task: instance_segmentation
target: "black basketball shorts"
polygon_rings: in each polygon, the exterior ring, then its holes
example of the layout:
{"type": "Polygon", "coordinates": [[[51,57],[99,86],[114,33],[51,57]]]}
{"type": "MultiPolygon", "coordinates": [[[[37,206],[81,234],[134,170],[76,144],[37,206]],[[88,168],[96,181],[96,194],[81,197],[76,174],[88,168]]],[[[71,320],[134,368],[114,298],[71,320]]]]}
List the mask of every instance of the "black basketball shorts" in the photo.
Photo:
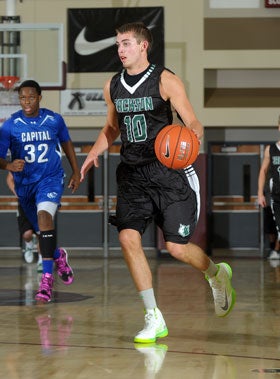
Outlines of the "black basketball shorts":
{"type": "Polygon", "coordinates": [[[275,223],[278,235],[278,239],[280,239],[280,196],[278,195],[272,195],[271,198],[271,208],[275,223]]]}
{"type": "Polygon", "coordinates": [[[32,225],[29,221],[25,215],[25,214],[20,204],[18,204],[18,210],[17,217],[18,227],[20,235],[23,235],[26,231],[31,230],[33,230],[33,226],[32,225]]]}
{"type": "Polygon", "coordinates": [[[157,225],[162,229],[165,241],[183,244],[188,242],[194,231],[197,220],[197,197],[195,192],[191,187],[188,179],[184,170],[177,170],[169,169],[156,160],[149,164],[141,166],[133,166],[122,163],[117,167],[117,181],[118,187],[116,217],[116,224],[119,231],[126,229],[133,229],[143,234],[148,224],[154,219],[157,225]]]}
{"type": "Polygon", "coordinates": [[[263,208],[264,220],[264,233],[267,234],[277,234],[276,227],[273,215],[272,210],[270,206],[267,206],[263,208]]]}

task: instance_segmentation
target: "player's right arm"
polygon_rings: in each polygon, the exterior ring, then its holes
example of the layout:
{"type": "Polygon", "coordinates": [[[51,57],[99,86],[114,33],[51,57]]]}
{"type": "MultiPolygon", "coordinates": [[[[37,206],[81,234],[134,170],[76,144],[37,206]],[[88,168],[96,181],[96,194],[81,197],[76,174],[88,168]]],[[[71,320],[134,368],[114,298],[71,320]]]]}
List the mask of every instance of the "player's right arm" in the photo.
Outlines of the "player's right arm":
{"type": "Polygon", "coordinates": [[[25,162],[23,159],[16,159],[11,162],[9,162],[6,158],[8,150],[10,146],[11,135],[10,128],[10,120],[8,120],[1,126],[0,131],[0,169],[7,170],[13,172],[19,172],[23,170],[25,162]]]}
{"type": "Polygon", "coordinates": [[[165,100],[169,100],[174,108],[181,118],[184,124],[188,127],[192,129],[199,139],[203,138],[204,129],[201,123],[197,118],[193,108],[189,100],[186,92],[185,87],[181,79],[177,76],[168,70],[164,70],[161,75],[160,82],[160,89],[161,95],[165,100]]]}
{"type": "Polygon", "coordinates": [[[263,207],[264,207],[268,204],[266,204],[266,199],[264,193],[264,188],[266,180],[267,173],[270,165],[270,155],[269,151],[271,146],[267,145],[264,152],[264,156],[260,169],[258,179],[258,204],[263,207]]]}
{"type": "Polygon", "coordinates": [[[81,181],[83,181],[89,169],[93,166],[98,167],[99,165],[98,158],[103,152],[109,148],[120,134],[116,110],[114,104],[111,99],[110,92],[110,84],[111,80],[109,80],[105,83],[104,90],[104,96],[107,106],[107,116],[105,125],[100,132],[96,141],[89,152],[87,157],[84,162],[81,169],[81,181]]]}
{"type": "Polygon", "coordinates": [[[15,172],[19,172],[23,171],[25,163],[25,161],[21,159],[16,159],[11,162],[7,161],[6,159],[0,158],[0,169],[9,170],[7,171],[15,172]]]}

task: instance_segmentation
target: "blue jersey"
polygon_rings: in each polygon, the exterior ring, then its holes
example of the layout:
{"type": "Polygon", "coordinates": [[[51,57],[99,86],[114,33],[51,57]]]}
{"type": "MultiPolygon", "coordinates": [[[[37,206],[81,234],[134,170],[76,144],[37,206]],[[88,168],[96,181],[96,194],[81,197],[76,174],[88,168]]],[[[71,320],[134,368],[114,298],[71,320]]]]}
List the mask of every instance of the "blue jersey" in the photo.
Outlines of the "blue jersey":
{"type": "Polygon", "coordinates": [[[40,181],[40,179],[55,175],[62,171],[61,158],[61,145],[59,144],[70,140],[68,129],[62,117],[58,114],[47,109],[41,108],[37,117],[26,117],[22,110],[15,113],[7,120],[4,123],[0,129],[0,157],[5,159],[7,155],[8,150],[10,150],[12,160],[19,159],[24,159],[26,163],[22,172],[13,173],[16,188],[21,184],[26,185],[40,181]]]}

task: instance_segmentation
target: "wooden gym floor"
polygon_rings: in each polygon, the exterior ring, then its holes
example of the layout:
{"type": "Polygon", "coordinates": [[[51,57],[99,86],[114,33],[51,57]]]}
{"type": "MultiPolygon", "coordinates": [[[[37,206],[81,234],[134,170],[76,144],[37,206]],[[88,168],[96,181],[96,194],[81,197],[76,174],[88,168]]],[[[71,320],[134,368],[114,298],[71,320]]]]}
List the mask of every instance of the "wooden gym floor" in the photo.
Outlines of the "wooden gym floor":
{"type": "Polygon", "coordinates": [[[236,258],[226,259],[233,267],[233,283],[237,293],[236,307],[229,316],[221,319],[215,316],[211,290],[201,274],[193,269],[166,257],[162,258],[150,257],[154,277],[154,286],[159,306],[165,317],[169,330],[169,336],[150,346],[134,345],[133,336],[143,325],[143,313],[142,306],[121,255],[110,253],[107,260],[93,251],[89,254],[70,253],[70,261],[75,273],[75,280],[71,286],[64,286],[56,277],[53,303],[42,306],[35,305],[33,301],[39,278],[35,264],[26,264],[22,261],[20,252],[1,251],[0,280],[0,377],[4,379],[87,379],[91,378],[138,379],[160,378],[165,379],[235,379],[280,378],[280,267],[276,261],[273,268],[268,261],[263,259],[236,258]]]}

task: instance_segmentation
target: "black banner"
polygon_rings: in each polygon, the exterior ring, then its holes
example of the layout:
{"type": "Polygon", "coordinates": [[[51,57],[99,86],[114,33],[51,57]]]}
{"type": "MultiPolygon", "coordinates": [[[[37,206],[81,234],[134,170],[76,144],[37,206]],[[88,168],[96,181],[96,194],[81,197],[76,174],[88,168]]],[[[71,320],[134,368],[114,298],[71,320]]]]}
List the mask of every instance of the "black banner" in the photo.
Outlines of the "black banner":
{"type": "Polygon", "coordinates": [[[115,44],[116,38],[116,34],[115,29],[125,23],[142,21],[151,31],[153,35],[154,44],[149,59],[152,63],[164,64],[164,11],[163,7],[134,7],[132,8],[100,8],[68,9],[68,72],[115,72],[121,70],[121,64],[117,53],[117,49],[115,44]]]}

